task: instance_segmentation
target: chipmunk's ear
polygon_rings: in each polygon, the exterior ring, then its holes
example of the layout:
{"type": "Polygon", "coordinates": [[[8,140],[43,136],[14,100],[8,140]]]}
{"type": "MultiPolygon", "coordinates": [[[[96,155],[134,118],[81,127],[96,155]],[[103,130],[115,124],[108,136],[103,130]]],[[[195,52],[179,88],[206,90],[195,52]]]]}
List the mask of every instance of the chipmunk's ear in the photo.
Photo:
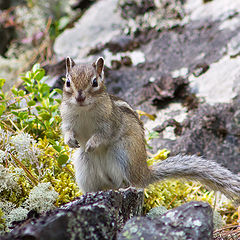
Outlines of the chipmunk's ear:
{"type": "Polygon", "coordinates": [[[104,59],[101,57],[100,56],[94,64],[93,62],[93,67],[96,68],[97,73],[101,76],[102,74],[103,76],[104,63],[104,59]]]}
{"type": "Polygon", "coordinates": [[[66,59],[66,73],[69,73],[72,68],[75,64],[75,63],[71,57],[70,59],[69,55],[66,59]]]}

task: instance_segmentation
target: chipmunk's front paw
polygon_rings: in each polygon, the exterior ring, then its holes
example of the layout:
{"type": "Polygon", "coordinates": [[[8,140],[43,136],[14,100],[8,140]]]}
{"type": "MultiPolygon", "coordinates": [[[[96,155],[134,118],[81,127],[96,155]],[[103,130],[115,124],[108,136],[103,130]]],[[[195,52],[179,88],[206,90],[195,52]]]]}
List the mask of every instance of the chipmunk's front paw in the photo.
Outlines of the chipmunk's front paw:
{"type": "Polygon", "coordinates": [[[71,135],[66,135],[64,140],[65,144],[66,144],[71,148],[79,148],[80,147],[77,140],[71,135]]]}
{"type": "Polygon", "coordinates": [[[96,143],[93,139],[89,139],[87,143],[86,144],[85,148],[85,152],[92,152],[97,148],[97,144],[96,143]]]}
{"type": "Polygon", "coordinates": [[[67,143],[70,148],[78,148],[81,146],[77,143],[79,142],[75,139],[69,139],[68,143],[67,143]]]}

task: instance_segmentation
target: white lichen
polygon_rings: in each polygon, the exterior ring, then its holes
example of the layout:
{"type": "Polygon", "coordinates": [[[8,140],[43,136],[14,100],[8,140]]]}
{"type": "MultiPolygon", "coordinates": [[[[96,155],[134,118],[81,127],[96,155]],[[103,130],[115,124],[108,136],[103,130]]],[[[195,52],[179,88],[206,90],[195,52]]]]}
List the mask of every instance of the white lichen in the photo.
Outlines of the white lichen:
{"type": "Polygon", "coordinates": [[[215,211],[213,211],[213,218],[214,230],[215,230],[222,228],[225,224],[226,226],[226,223],[223,219],[219,212],[215,211]]]}
{"type": "Polygon", "coordinates": [[[19,177],[19,172],[17,173],[12,172],[8,169],[1,165],[0,166],[0,193],[5,190],[10,190],[19,191],[19,186],[17,182],[17,181],[19,177]]]}
{"type": "Polygon", "coordinates": [[[0,150],[0,164],[4,162],[6,155],[6,153],[4,151],[0,150]]]}
{"type": "Polygon", "coordinates": [[[3,218],[6,218],[9,213],[16,207],[15,204],[11,203],[13,202],[5,201],[0,201],[0,208],[4,214],[3,218]]]}
{"type": "Polygon", "coordinates": [[[166,207],[162,206],[160,206],[152,208],[148,213],[147,216],[152,218],[157,217],[159,217],[168,211],[166,207]]]}
{"type": "Polygon", "coordinates": [[[10,211],[8,215],[6,216],[6,220],[8,227],[12,225],[10,224],[15,221],[21,221],[27,218],[27,215],[29,211],[26,209],[22,207],[17,207],[19,208],[16,208],[10,211]]]}
{"type": "Polygon", "coordinates": [[[59,195],[58,194],[53,188],[49,182],[45,183],[40,183],[36,186],[30,191],[29,198],[24,202],[23,207],[25,207],[29,210],[31,210],[33,209],[40,213],[42,213],[55,208],[54,202],[55,202],[59,195]]]}
{"type": "Polygon", "coordinates": [[[32,137],[30,134],[22,132],[21,132],[16,135],[11,137],[10,140],[11,150],[15,152],[20,160],[27,159],[31,162],[37,161],[37,157],[39,156],[40,152],[38,148],[36,147],[35,146],[36,142],[32,137]]]}

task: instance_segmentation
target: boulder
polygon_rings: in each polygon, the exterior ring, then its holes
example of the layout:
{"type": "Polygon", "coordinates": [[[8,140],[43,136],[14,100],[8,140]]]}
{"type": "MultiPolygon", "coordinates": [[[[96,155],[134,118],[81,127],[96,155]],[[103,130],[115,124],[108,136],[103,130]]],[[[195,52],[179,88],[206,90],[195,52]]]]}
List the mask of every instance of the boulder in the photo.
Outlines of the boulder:
{"type": "Polygon", "coordinates": [[[107,42],[115,36],[120,34],[120,31],[123,26],[125,21],[121,18],[120,13],[116,11],[117,7],[117,0],[101,0],[103,1],[98,1],[90,7],[76,24],[74,28],[65,30],[56,40],[54,46],[54,50],[58,58],[62,58],[68,56],[73,58],[82,57],[86,55],[90,49],[94,47],[99,43],[105,44],[107,42]]]}
{"type": "Polygon", "coordinates": [[[130,239],[139,240],[143,239],[146,240],[160,239],[163,240],[182,240],[186,239],[197,240],[208,240],[212,239],[213,229],[213,215],[211,207],[208,203],[200,202],[191,202],[183,205],[179,207],[169,211],[159,217],[152,218],[146,217],[135,217],[129,220],[126,224],[121,232],[118,236],[117,240],[132,240],[130,239]]]}

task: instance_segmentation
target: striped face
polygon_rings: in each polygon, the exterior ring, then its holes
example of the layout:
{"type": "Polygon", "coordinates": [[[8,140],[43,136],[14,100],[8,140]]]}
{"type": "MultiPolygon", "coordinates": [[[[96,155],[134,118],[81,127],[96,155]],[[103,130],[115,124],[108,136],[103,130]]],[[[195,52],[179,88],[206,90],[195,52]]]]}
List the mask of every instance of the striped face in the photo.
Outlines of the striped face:
{"type": "Polygon", "coordinates": [[[104,73],[103,72],[104,62],[103,58],[99,58],[96,63],[90,64],[86,64],[76,65],[72,59],[68,57],[66,60],[66,80],[63,91],[63,95],[64,101],[68,101],[68,103],[73,105],[80,106],[88,106],[94,103],[98,99],[100,95],[104,93],[104,86],[103,77],[104,73]]]}

